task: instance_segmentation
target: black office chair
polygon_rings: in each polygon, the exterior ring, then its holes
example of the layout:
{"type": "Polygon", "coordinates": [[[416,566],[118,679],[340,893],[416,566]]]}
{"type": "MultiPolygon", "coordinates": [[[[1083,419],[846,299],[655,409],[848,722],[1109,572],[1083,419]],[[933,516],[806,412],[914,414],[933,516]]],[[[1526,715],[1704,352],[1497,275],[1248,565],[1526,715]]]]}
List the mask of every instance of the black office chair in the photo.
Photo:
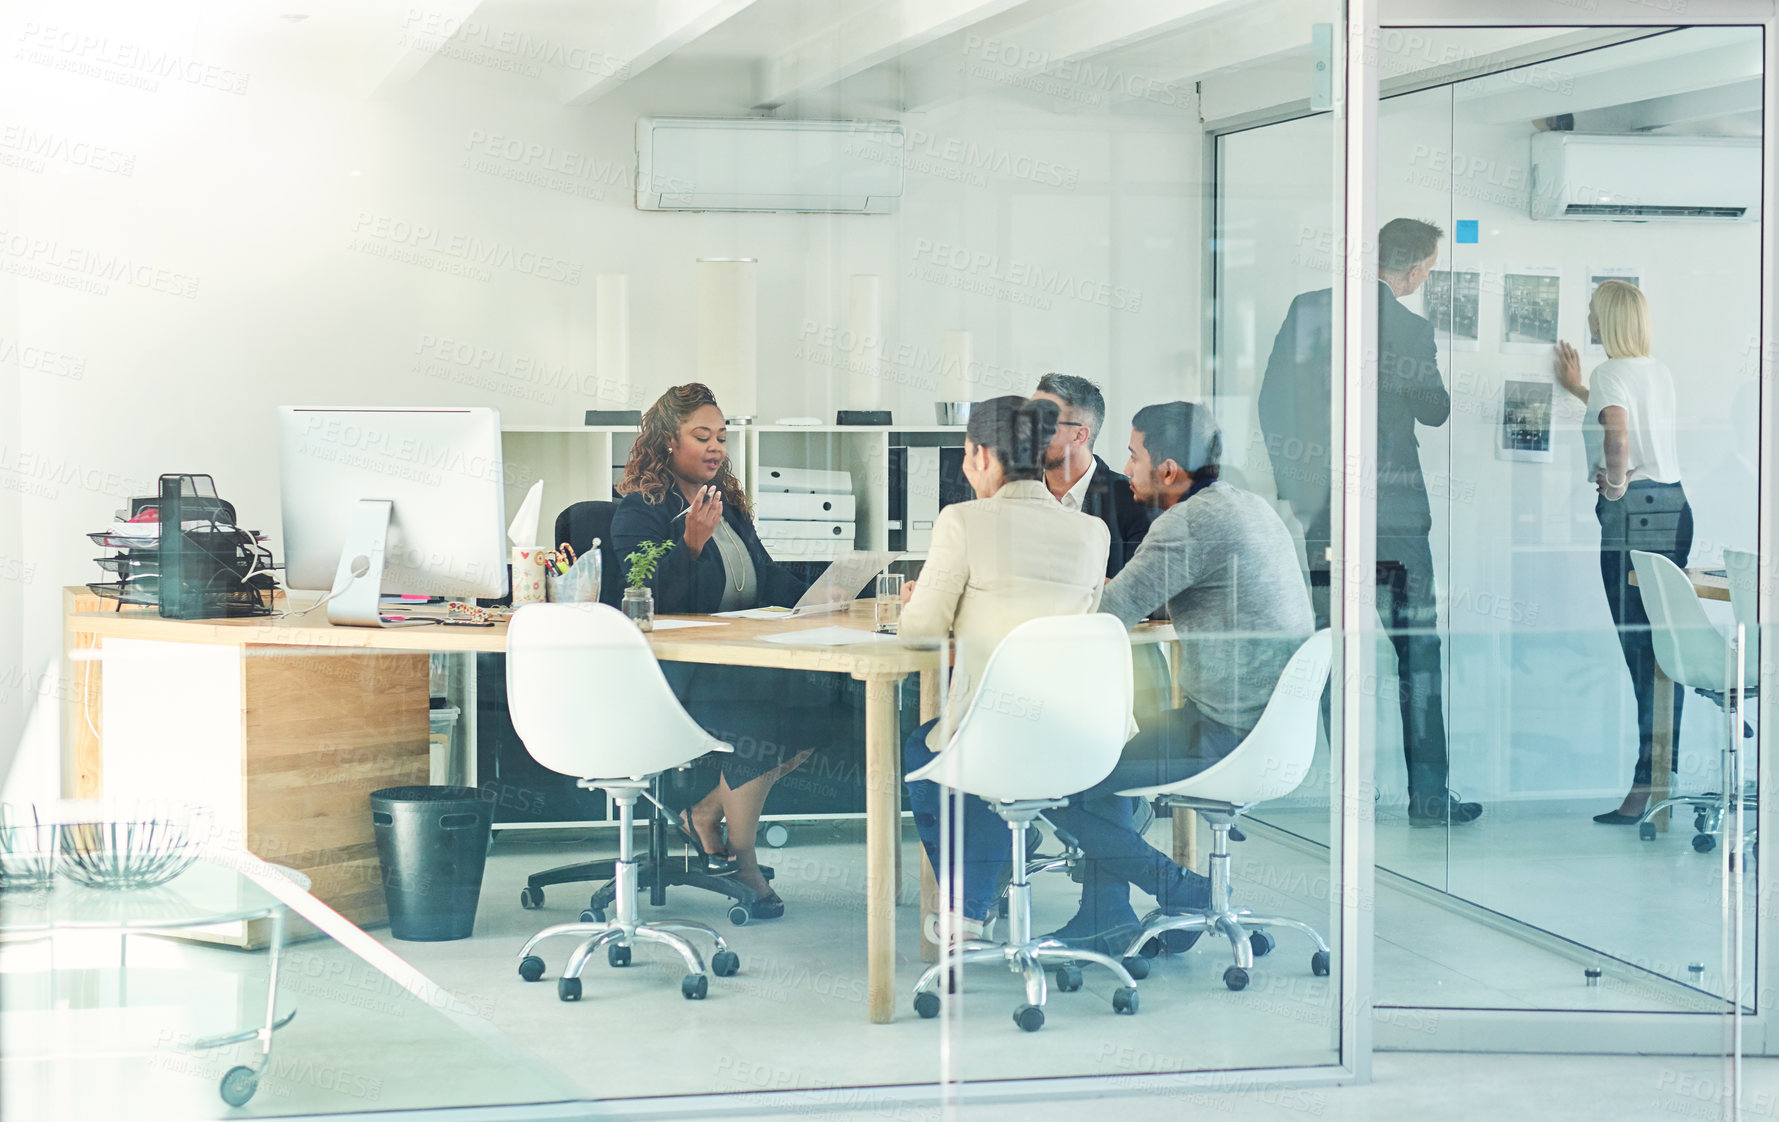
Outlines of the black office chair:
{"type": "Polygon", "coordinates": [[[616,503],[603,501],[581,501],[568,506],[556,518],[551,544],[568,543],[574,550],[577,557],[586,554],[597,540],[601,564],[600,602],[616,607],[620,606],[623,586],[622,576],[611,542],[611,526],[616,503]]]}
{"type": "MultiPolygon", "coordinates": [[[[738,926],[746,923],[758,895],[731,876],[715,876],[704,871],[689,853],[682,857],[669,856],[668,827],[664,800],[670,788],[681,794],[690,787],[690,770],[680,770],[657,777],[647,802],[648,847],[639,870],[638,888],[648,888],[650,905],[665,906],[667,887],[681,885],[718,893],[737,901],[729,910],[729,919],[738,926]]],[[[623,583],[611,541],[611,525],[616,503],[601,501],[580,501],[563,510],[556,519],[553,542],[569,544],[581,557],[597,542],[601,558],[601,602],[616,607],[620,603],[623,583]]],[[[592,896],[581,922],[604,922],[617,893],[615,858],[561,866],[529,876],[520,898],[523,909],[542,908],[546,886],[574,883],[605,882],[592,896]]],[[[772,868],[761,866],[760,873],[769,883],[775,874],[772,868]]]]}

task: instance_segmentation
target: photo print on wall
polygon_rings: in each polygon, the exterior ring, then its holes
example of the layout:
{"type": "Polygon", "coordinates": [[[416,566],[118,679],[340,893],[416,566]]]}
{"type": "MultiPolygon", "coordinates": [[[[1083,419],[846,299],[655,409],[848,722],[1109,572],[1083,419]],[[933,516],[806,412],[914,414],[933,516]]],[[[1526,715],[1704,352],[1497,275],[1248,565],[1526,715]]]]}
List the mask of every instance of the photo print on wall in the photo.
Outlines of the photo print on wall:
{"type": "MultiPolygon", "coordinates": [[[[1641,289],[1641,266],[1595,266],[1588,269],[1588,281],[1587,300],[1581,312],[1584,323],[1595,291],[1603,281],[1610,279],[1622,280],[1641,289]]],[[[1588,341],[1584,352],[1591,356],[1604,356],[1605,352],[1598,335],[1589,327],[1586,333],[1588,341]]]]}
{"type": "Polygon", "coordinates": [[[1480,272],[1470,270],[1435,270],[1430,272],[1424,287],[1425,315],[1434,325],[1437,337],[1448,342],[1452,351],[1473,351],[1479,350],[1479,325],[1481,282],[1480,272]]]}
{"type": "Polygon", "coordinates": [[[1500,443],[1497,449],[1497,458],[1514,461],[1553,462],[1552,441],[1553,386],[1550,382],[1508,381],[1504,384],[1500,443]]]}
{"type": "Polygon", "coordinates": [[[1561,270],[1553,267],[1533,266],[1518,266],[1505,269],[1503,282],[1502,351],[1506,353],[1537,353],[1555,346],[1559,339],[1561,270]]]}

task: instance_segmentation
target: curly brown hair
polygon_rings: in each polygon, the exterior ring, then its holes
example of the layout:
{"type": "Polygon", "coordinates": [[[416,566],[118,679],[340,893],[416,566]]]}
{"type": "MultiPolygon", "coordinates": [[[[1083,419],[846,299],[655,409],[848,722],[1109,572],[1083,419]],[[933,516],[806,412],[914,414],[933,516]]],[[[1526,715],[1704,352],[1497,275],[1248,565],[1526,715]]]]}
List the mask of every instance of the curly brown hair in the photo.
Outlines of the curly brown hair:
{"type": "MultiPolygon", "coordinates": [[[[642,416],[640,432],[631,450],[622,479],[615,490],[620,494],[640,493],[648,504],[659,504],[671,493],[678,493],[677,481],[671,470],[670,446],[686,417],[706,405],[717,406],[712,390],[699,382],[670,387],[642,416]]],[[[725,504],[751,516],[751,505],[729,463],[726,459],[713,482],[720,490],[725,504]]]]}

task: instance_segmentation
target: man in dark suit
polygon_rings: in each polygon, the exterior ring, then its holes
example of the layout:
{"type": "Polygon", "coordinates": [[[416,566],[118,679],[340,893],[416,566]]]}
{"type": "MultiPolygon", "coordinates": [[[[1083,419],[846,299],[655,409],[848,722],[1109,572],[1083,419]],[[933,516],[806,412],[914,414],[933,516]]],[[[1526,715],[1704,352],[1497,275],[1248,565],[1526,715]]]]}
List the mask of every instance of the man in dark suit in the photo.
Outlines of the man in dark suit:
{"type": "Polygon", "coordinates": [[[1126,477],[1112,469],[1091,450],[1105,419],[1106,405],[1100,389],[1088,379],[1068,374],[1050,373],[1042,376],[1032,397],[1052,401],[1060,408],[1057,430],[1045,456],[1045,481],[1052,494],[1066,507],[1105,521],[1111,534],[1106,577],[1116,577],[1138,548],[1155,513],[1135,499],[1126,477]]]}
{"type": "MultiPolygon", "coordinates": [[[[1448,420],[1451,399],[1439,373],[1433,325],[1399,302],[1422,286],[1437,259],[1440,227],[1401,217],[1386,224],[1379,233],[1379,332],[1376,503],[1378,561],[1400,563],[1405,577],[1390,638],[1397,654],[1400,706],[1413,826],[1472,822],[1483,812],[1479,804],[1459,801],[1449,793],[1441,663],[1433,567],[1428,538],[1433,520],[1419,458],[1416,424],[1438,427],[1448,420]]],[[[1259,395],[1259,416],[1280,497],[1288,500],[1304,529],[1307,558],[1312,569],[1327,569],[1331,505],[1332,291],[1325,289],[1296,296],[1276,337],[1259,395]]],[[[1318,614],[1326,626],[1326,591],[1317,588],[1318,614]]]]}

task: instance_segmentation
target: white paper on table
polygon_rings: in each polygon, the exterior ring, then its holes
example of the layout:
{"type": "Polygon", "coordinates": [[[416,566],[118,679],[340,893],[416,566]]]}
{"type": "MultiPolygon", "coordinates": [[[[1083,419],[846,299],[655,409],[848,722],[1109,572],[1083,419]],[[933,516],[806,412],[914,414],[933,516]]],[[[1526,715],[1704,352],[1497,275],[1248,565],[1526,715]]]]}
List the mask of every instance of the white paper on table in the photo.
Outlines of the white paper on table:
{"type": "Polygon", "coordinates": [[[782,607],[763,607],[752,609],[736,610],[714,613],[717,617],[727,619],[740,619],[767,620],[782,619],[788,616],[793,609],[782,607]]]}
{"type": "Polygon", "coordinates": [[[895,643],[898,636],[836,626],[828,626],[762,636],[762,641],[786,645],[813,646],[841,646],[887,642],[895,643]]]}
{"type": "Polygon", "coordinates": [[[658,631],[667,629],[688,628],[711,626],[726,626],[727,624],[712,620],[692,620],[656,618],[653,622],[653,629],[658,631]]]}
{"type": "Polygon", "coordinates": [[[531,548],[537,545],[537,533],[540,517],[543,480],[539,479],[533,484],[509,526],[508,537],[513,546],[523,548],[531,548]]]}

